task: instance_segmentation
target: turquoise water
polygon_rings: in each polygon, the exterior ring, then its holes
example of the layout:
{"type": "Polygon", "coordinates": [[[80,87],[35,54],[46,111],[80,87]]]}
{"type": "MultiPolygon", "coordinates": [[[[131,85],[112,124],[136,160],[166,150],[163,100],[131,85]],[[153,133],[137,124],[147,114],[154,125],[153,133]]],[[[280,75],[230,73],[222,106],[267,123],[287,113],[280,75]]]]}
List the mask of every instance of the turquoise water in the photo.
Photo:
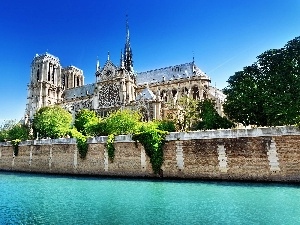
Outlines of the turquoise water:
{"type": "Polygon", "coordinates": [[[0,224],[300,224],[300,186],[290,185],[214,182],[192,182],[135,180],[115,179],[69,177],[25,174],[0,172],[0,224]]]}

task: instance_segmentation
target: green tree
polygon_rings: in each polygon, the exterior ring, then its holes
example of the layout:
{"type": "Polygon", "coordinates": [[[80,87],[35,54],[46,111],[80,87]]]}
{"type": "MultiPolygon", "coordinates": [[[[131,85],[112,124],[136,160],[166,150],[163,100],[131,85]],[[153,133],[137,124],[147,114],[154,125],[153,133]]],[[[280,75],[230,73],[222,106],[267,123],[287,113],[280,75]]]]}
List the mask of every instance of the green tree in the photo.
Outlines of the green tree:
{"type": "Polygon", "coordinates": [[[45,138],[49,137],[52,138],[59,138],[67,135],[71,126],[72,119],[72,115],[68,112],[62,108],[58,106],[47,106],[39,109],[35,115],[33,121],[33,128],[35,135],[37,135],[37,133],[40,138],[45,138]]]}
{"type": "Polygon", "coordinates": [[[120,110],[110,113],[108,117],[104,119],[99,121],[96,125],[94,124],[89,128],[92,129],[95,134],[102,135],[107,135],[108,139],[106,145],[108,151],[108,155],[111,161],[112,160],[113,162],[114,156],[114,150],[115,152],[114,143],[115,137],[116,135],[127,134],[132,134],[138,132],[141,122],[141,116],[138,112],[129,110],[120,110]]]}
{"type": "Polygon", "coordinates": [[[18,123],[14,120],[7,120],[9,121],[5,121],[0,127],[0,142],[16,140],[17,139],[21,141],[27,140],[30,138],[29,135],[29,131],[28,127],[20,123],[18,123]]]}
{"type": "Polygon", "coordinates": [[[82,109],[76,114],[75,118],[74,125],[78,131],[82,133],[84,135],[92,135],[95,133],[93,132],[91,127],[93,127],[99,122],[99,118],[97,116],[95,112],[87,109],[82,109]]]}
{"type": "Polygon", "coordinates": [[[199,116],[199,112],[197,109],[197,100],[195,100],[186,96],[182,97],[178,100],[178,114],[177,118],[178,118],[177,124],[180,130],[191,130],[192,127],[194,123],[198,118],[199,116]]]}
{"type": "Polygon", "coordinates": [[[161,130],[162,131],[175,132],[176,130],[176,125],[174,121],[172,120],[158,120],[154,122],[157,124],[157,129],[161,130]]]}
{"type": "Polygon", "coordinates": [[[210,99],[206,99],[202,101],[199,101],[198,105],[198,109],[200,113],[199,115],[201,119],[196,125],[196,129],[204,130],[209,129],[217,129],[224,128],[222,129],[231,128],[234,126],[234,123],[230,121],[225,117],[220,116],[215,108],[215,102],[210,99]]]}
{"type": "Polygon", "coordinates": [[[224,106],[224,111],[231,120],[247,125],[252,124],[267,126],[285,125],[294,124],[299,121],[298,116],[300,112],[300,36],[286,43],[285,48],[268,50],[257,57],[257,62],[250,66],[246,67],[241,71],[237,72],[229,78],[228,83],[229,85],[224,89],[224,93],[228,96],[224,106]]]}
{"type": "Polygon", "coordinates": [[[261,90],[258,86],[258,80],[260,72],[257,65],[254,64],[250,66],[245,67],[243,71],[236,72],[235,75],[230,77],[228,81],[229,85],[224,91],[227,96],[226,101],[223,107],[226,114],[231,120],[244,124],[245,126],[249,124],[257,124],[265,118],[259,113],[262,111],[262,102],[264,101],[261,90]]]}
{"type": "Polygon", "coordinates": [[[7,135],[8,133],[8,137],[7,139],[11,141],[16,140],[24,141],[30,139],[29,130],[30,129],[26,126],[20,123],[16,123],[12,128],[8,130],[7,135]]]}
{"type": "Polygon", "coordinates": [[[14,120],[6,120],[8,121],[4,121],[4,123],[0,125],[0,142],[4,142],[8,140],[8,132],[16,123],[16,121],[14,120]]]}
{"type": "Polygon", "coordinates": [[[108,134],[122,135],[120,134],[132,134],[138,131],[141,119],[141,115],[138,112],[124,109],[126,110],[120,110],[110,113],[108,117],[104,120],[106,132],[108,134]]]}

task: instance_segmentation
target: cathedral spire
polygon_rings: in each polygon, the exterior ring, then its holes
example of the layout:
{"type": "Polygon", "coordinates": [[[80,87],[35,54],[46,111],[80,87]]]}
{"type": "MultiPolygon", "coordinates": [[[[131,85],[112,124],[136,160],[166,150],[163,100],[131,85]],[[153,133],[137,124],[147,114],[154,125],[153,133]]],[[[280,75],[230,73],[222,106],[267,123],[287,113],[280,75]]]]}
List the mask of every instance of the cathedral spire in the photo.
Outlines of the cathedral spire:
{"type": "Polygon", "coordinates": [[[100,62],[98,57],[97,55],[96,67],[96,71],[99,71],[100,69],[100,62]]]}
{"type": "Polygon", "coordinates": [[[120,64],[120,67],[123,68],[124,68],[124,58],[123,53],[121,48],[120,64]]]}
{"type": "Polygon", "coordinates": [[[126,15],[126,39],[124,51],[124,57],[125,57],[124,61],[125,67],[127,71],[133,71],[133,67],[132,52],[130,44],[130,37],[129,30],[128,15],[126,15]]]}
{"type": "Polygon", "coordinates": [[[129,26],[128,19],[128,15],[126,15],[126,44],[129,45],[130,48],[130,41],[129,26]]]}

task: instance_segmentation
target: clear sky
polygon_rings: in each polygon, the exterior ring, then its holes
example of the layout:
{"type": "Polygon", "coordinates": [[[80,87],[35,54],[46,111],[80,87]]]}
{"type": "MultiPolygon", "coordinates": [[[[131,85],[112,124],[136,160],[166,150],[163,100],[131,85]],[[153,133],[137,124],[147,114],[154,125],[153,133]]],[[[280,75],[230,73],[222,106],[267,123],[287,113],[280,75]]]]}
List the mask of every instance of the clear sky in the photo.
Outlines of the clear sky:
{"type": "Polygon", "coordinates": [[[120,51],[124,48],[125,40],[125,28],[126,14],[128,14],[135,71],[139,72],[183,63],[191,62],[194,54],[196,64],[211,77],[212,84],[221,89],[227,85],[226,81],[231,75],[256,61],[256,56],[269,49],[282,47],[290,40],[300,35],[300,0],[128,0],[53,0],[49,1],[31,0],[21,1],[17,0],[1,1],[0,10],[0,121],[11,119],[22,119],[27,99],[27,86],[30,76],[30,64],[36,53],[41,54],[47,52],[59,57],[62,66],[74,65],[83,70],[86,84],[94,82],[97,55],[103,67],[109,50],[111,60],[118,65],[120,58],[120,51]]]}

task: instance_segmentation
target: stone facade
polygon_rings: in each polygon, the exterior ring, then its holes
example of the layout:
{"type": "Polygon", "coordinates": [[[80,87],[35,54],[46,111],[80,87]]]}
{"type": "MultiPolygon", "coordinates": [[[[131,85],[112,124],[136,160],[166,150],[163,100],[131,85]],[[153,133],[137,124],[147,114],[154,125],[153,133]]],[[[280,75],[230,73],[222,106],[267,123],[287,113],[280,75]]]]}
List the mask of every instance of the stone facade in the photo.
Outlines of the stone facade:
{"type": "MultiPolygon", "coordinates": [[[[271,181],[300,182],[300,131],[294,127],[279,127],[275,128],[266,128],[231,130],[202,131],[183,133],[171,133],[167,136],[164,148],[164,161],[160,175],[165,178],[196,179],[248,180],[253,181],[271,181]]],[[[113,162],[109,160],[105,145],[107,137],[96,137],[89,139],[89,149],[85,159],[80,159],[76,146],[75,139],[58,139],[54,140],[48,139],[44,140],[21,142],[18,155],[14,156],[12,144],[8,143],[0,143],[0,170],[63,174],[74,174],[104,176],[145,177],[158,177],[153,173],[149,157],[147,156],[143,147],[140,143],[136,145],[129,135],[116,136],[115,143],[115,158],[113,162]]]]}
{"type": "Polygon", "coordinates": [[[211,80],[195,63],[193,58],[192,62],[144,72],[136,73],[133,68],[133,55],[131,47],[128,22],[126,24],[126,38],[124,52],[121,52],[120,62],[118,66],[112,62],[109,55],[103,67],[100,66],[99,60],[97,60],[96,65],[95,77],[96,83],[85,85],[83,71],[75,66],[62,67],[58,58],[48,53],[37,55],[32,60],[30,82],[28,86],[28,100],[25,113],[25,118],[32,119],[37,110],[42,107],[57,104],[62,106],[73,114],[84,108],[95,110],[99,115],[104,116],[111,111],[122,108],[127,108],[141,111],[145,120],[160,119],[172,116],[178,109],[178,101],[181,97],[186,96],[196,99],[204,99],[208,98],[216,100],[218,113],[222,115],[222,104],[226,97],[221,91],[210,85],[211,80]]]}

